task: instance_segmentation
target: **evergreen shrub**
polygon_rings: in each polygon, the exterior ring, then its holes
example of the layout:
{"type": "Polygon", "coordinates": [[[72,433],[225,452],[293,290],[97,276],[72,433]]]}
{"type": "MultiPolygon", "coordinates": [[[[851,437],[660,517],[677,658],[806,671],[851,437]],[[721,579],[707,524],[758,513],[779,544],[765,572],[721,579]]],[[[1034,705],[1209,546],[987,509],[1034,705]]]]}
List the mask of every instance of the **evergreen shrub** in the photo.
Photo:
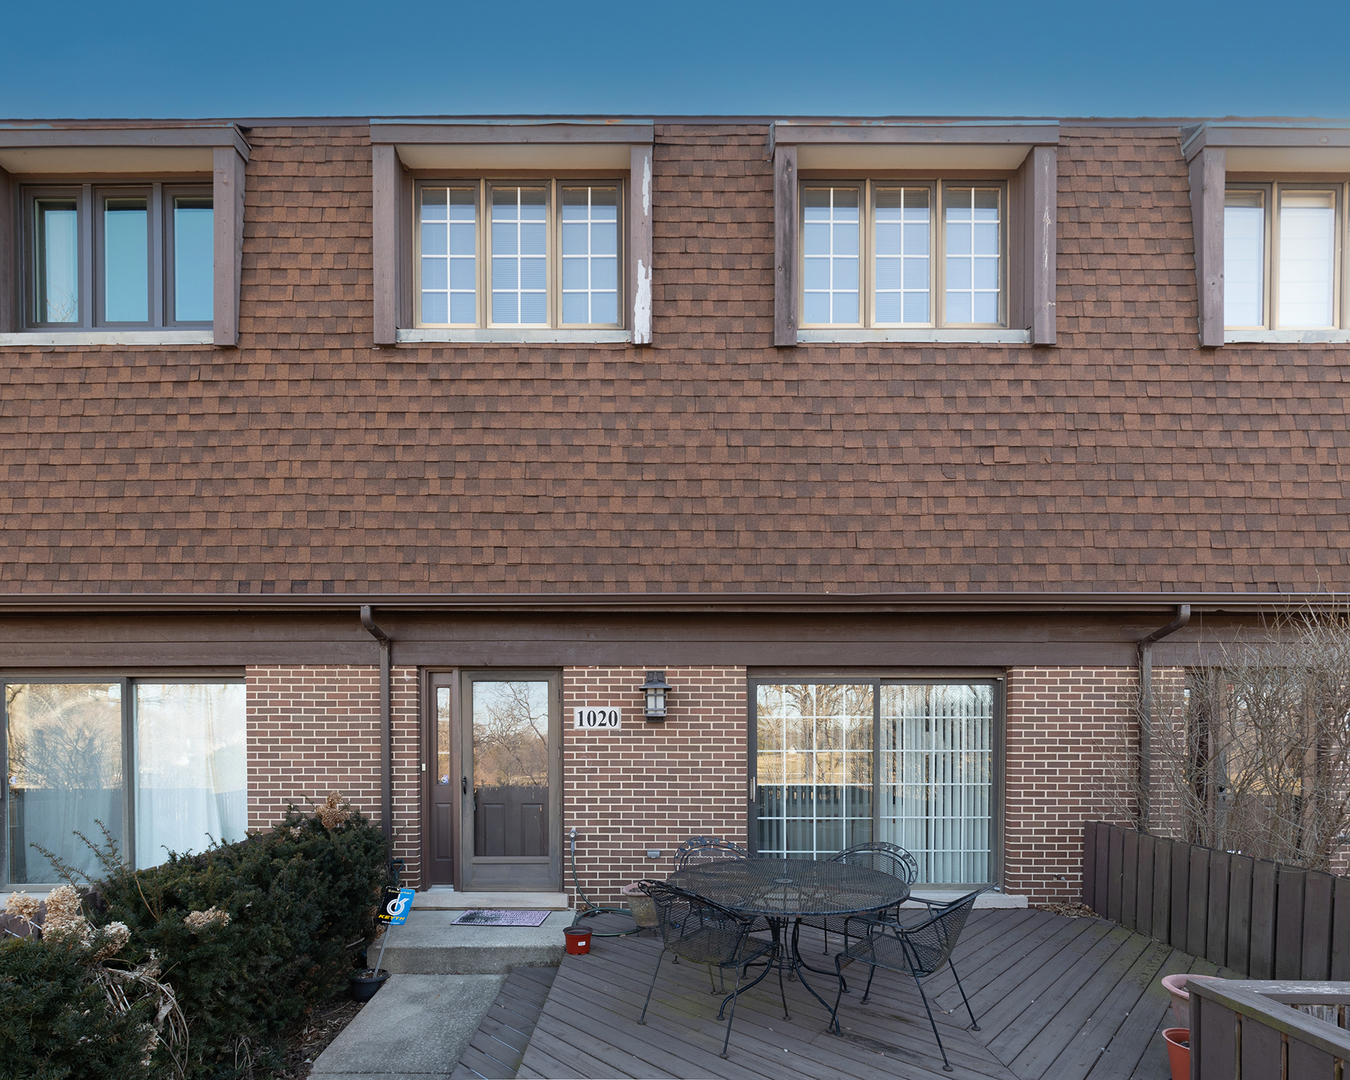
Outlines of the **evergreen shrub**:
{"type": "Polygon", "coordinates": [[[148,998],[137,1002],[123,1013],[112,1008],[96,976],[96,961],[92,949],[78,941],[48,942],[10,937],[0,944],[0,1076],[30,1080],[147,1080],[152,1074],[145,1060],[153,1033],[154,1005],[148,998]]]}
{"type": "Polygon", "coordinates": [[[105,859],[110,876],[95,889],[100,921],[121,921],[131,929],[131,941],[122,955],[134,963],[155,953],[188,1021],[188,1076],[194,1080],[216,1080],[254,1075],[276,1056],[283,1031],[343,983],[355,965],[356,949],[347,947],[372,935],[379,887],[387,880],[389,851],[381,830],[358,813],[335,809],[332,797],[317,817],[291,810],[275,828],[195,855],[172,855],[159,867],[132,872],[113,857],[105,859]]]}

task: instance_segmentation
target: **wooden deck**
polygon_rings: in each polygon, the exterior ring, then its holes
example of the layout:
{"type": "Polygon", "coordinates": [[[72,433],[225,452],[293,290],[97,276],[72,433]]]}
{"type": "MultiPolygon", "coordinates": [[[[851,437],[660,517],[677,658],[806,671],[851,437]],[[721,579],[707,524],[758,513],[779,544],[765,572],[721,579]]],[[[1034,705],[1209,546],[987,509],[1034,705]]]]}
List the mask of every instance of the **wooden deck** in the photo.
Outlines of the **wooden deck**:
{"type": "MultiPolygon", "coordinates": [[[[719,1057],[725,1025],[716,1020],[718,998],[710,995],[707,968],[663,961],[645,1027],[637,1022],[661,946],[650,932],[626,938],[595,939],[591,955],[565,957],[541,1010],[516,1075],[523,1078],[712,1077],[721,1080],[866,1080],[877,1077],[935,1080],[956,1077],[1008,1080],[1166,1080],[1170,1076],[1160,1030],[1172,1022],[1159,978],[1175,972],[1222,973],[1213,965],[1099,918],[1072,918],[1031,910],[975,911],[954,956],[981,1029],[973,1032],[949,971],[926,983],[954,1072],[946,1074],[913,979],[878,970],[868,1005],[858,1003],[867,968],[855,966],[840,1009],[843,1037],[827,1033],[828,1013],[796,982],[786,984],[791,1021],[784,1018],[774,975],[739,999],[727,1059],[719,1057]]],[[[818,935],[803,944],[803,955],[830,964],[818,935]]],[[[831,1002],[833,977],[813,976],[812,984],[831,1002]]]]}

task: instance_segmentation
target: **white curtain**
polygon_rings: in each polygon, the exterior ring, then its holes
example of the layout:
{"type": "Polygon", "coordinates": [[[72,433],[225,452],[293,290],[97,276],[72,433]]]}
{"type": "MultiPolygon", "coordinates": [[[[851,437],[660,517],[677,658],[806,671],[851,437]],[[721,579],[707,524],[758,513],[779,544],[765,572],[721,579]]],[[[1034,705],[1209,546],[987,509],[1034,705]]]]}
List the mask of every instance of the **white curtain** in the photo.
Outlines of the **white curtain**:
{"type": "Polygon", "coordinates": [[[226,844],[244,838],[247,825],[247,778],[245,732],[245,686],[238,683],[137,683],[135,688],[136,830],[136,865],[143,868],[163,863],[167,852],[194,853],[207,849],[212,840],[226,844]]]}

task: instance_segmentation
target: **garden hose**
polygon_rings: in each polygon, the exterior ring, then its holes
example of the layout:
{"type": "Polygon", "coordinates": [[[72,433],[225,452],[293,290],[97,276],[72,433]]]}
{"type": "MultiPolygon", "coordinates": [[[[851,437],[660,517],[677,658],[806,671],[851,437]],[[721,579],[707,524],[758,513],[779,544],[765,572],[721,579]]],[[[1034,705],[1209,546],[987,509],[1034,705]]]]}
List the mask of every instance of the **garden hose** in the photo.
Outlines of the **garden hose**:
{"type": "Polygon", "coordinates": [[[578,909],[572,925],[578,925],[582,919],[595,919],[602,916],[616,917],[601,925],[607,925],[612,921],[623,927],[622,929],[591,929],[593,937],[611,937],[624,936],[635,933],[641,929],[629,909],[616,907],[602,907],[594,904],[586,897],[579,884],[576,863],[576,854],[577,830],[573,827],[569,833],[570,857],[574,888],[579,901],[578,909]],[[581,910],[580,903],[584,903],[587,910],[581,910]]]}

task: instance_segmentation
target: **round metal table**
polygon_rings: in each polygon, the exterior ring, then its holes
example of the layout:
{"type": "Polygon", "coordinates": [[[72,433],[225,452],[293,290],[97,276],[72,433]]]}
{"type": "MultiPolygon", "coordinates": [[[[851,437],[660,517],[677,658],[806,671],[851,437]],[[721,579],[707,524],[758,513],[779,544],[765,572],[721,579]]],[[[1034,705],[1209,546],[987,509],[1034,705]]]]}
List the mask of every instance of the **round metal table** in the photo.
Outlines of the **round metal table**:
{"type": "Polygon", "coordinates": [[[667,882],[740,914],[765,917],[773,936],[772,960],[754,981],[742,988],[742,992],[761,981],[772,969],[791,972],[833,1016],[833,1010],[802,976],[803,969],[816,971],[802,962],[797,944],[801,917],[842,916],[872,912],[896,905],[909,898],[909,886],[898,878],[866,867],[843,862],[772,858],[728,859],[688,867],[671,874],[667,882]],[[784,942],[784,932],[789,921],[794,925],[789,940],[784,942]]]}

